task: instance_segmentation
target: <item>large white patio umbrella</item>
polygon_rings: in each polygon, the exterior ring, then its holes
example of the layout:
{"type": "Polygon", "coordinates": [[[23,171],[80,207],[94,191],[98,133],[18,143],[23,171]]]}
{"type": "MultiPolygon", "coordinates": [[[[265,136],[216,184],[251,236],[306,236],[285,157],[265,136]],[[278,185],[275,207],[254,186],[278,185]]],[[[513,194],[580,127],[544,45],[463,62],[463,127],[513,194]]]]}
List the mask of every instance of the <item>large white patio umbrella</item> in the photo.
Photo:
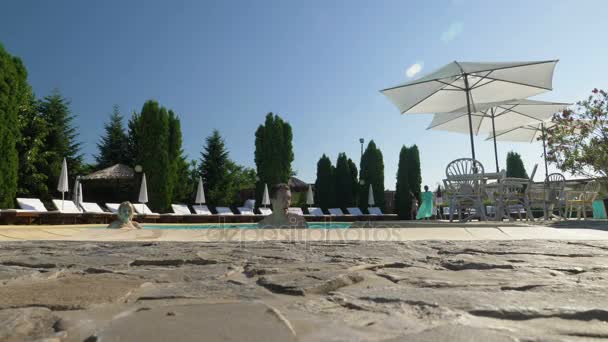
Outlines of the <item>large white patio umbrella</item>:
{"type": "Polygon", "coordinates": [[[148,201],[147,185],[145,173],[143,173],[142,178],[138,200],[142,205],[142,209],[141,214],[145,213],[145,208],[144,206],[148,201]]]}
{"type": "Polygon", "coordinates": [[[372,184],[369,185],[368,196],[368,205],[372,207],[376,204],[375,203],[373,191],[372,184]]]}
{"type": "MultiPolygon", "coordinates": [[[[471,119],[473,126],[473,134],[477,135],[481,133],[494,135],[496,131],[501,131],[530,124],[538,124],[547,121],[552,117],[554,113],[561,111],[571,104],[521,99],[514,99],[505,101],[476,104],[477,111],[471,114],[471,119]]],[[[448,113],[440,114],[435,114],[431,123],[427,129],[439,130],[463,133],[469,133],[468,123],[469,119],[467,106],[448,113]]],[[[499,167],[496,140],[494,140],[494,147],[496,167],[496,172],[499,172],[499,167]]]]}
{"type": "Polygon", "coordinates": [[[314,196],[312,188],[312,185],[309,184],[308,190],[307,192],[306,203],[309,207],[314,204],[314,196]]]}
{"type": "Polygon", "coordinates": [[[64,157],[62,164],[57,190],[62,193],[62,210],[64,209],[64,205],[65,193],[69,192],[68,175],[67,166],[67,162],[65,158],[64,157]]]}
{"type": "Polygon", "coordinates": [[[264,191],[262,201],[262,206],[263,204],[265,208],[268,205],[270,205],[270,200],[269,196],[268,187],[266,183],[264,186],[264,191]]]}
{"type": "Polygon", "coordinates": [[[545,167],[545,180],[548,175],[548,166],[546,152],[546,140],[545,129],[555,125],[552,121],[545,122],[508,129],[506,130],[498,131],[494,134],[489,135],[486,140],[494,139],[500,141],[505,141],[526,142],[533,143],[541,138],[543,145],[543,152],[545,167]]]}
{"type": "Polygon", "coordinates": [[[206,201],[204,191],[203,182],[202,177],[199,177],[199,181],[198,183],[196,195],[195,199],[195,203],[196,203],[199,205],[201,205],[205,203],[206,201]]]}
{"type": "Polygon", "coordinates": [[[553,73],[557,60],[546,61],[490,63],[486,62],[459,62],[455,61],[421,78],[393,87],[381,91],[399,109],[402,114],[419,113],[447,113],[463,107],[467,107],[468,121],[472,156],[475,160],[472,113],[479,111],[477,106],[482,103],[502,101],[512,99],[525,98],[552,90],[552,83],[553,73]]]}

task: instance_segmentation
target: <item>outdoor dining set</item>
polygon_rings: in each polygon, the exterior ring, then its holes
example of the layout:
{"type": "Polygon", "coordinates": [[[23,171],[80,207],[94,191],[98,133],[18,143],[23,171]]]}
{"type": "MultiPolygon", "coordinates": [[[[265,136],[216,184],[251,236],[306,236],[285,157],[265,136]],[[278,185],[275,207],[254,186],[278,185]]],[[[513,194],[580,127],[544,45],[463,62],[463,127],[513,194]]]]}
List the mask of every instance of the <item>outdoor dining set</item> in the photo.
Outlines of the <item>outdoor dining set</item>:
{"type": "Polygon", "coordinates": [[[533,181],[538,165],[535,165],[529,178],[517,178],[507,177],[505,169],[497,173],[486,173],[482,164],[478,161],[471,158],[462,158],[450,162],[446,169],[446,177],[443,181],[448,205],[447,211],[451,222],[456,214],[459,220],[468,221],[476,218],[481,221],[492,220],[501,221],[505,219],[512,220],[516,218],[535,221],[534,211],[542,211],[542,219],[547,220],[555,219],[564,220],[572,216],[575,209],[577,218],[587,218],[587,211],[592,209],[592,204],[598,196],[601,184],[596,180],[592,180],[585,184],[583,190],[566,190],[566,181],[564,175],[557,173],[549,174],[543,182],[537,183],[533,181]]]}

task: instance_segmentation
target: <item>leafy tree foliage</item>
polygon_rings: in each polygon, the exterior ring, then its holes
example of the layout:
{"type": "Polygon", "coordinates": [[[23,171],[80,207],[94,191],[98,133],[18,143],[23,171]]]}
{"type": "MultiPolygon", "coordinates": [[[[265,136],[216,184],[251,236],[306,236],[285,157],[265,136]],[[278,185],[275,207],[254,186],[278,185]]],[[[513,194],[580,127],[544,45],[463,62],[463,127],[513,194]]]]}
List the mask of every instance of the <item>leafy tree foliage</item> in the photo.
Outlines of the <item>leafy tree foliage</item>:
{"type": "Polygon", "coordinates": [[[335,169],[332,164],[330,159],[324,153],[317,164],[317,176],[315,184],[315,203],[324,210],[334,207],[336,201],[335,184],[335,177],[334,175],[335,169]]]}
{"type": "Polygon", "coordinates": [[[520,154],[512,151],[507,154],[506,165],[507,177],[522,178],[528,178],[528,175],[526,171],[522,160],[520,154]]]}
{"type": "Polygon", "coordinates": [[[600,176],[604,178],[608,178],[608,93],[603,90],[594,89],[588,98],[577,103],[576,106],[554,115],[553,120],[554,125],[547,130],[548,161],[555,163],[560,170],[581,176],[590,177],[600,176]]]}
{"type": "Polygon", "coordinates": [[[76,127],[73,124],[75,117],[71,112],[70,107],[70,102],[59,93],[56,89],[51,95],[47,96],[39,102],[39,107],[38,109],[43,120],[47,123],[48,131],[44,144],[45,148],[45,156],[41,171],[48,176],[46,186],[48,190],[48,194],[40,194],[40,196],[47,200],[51,197],[56,195],[57,184],[60,174],[63,159],[66,157],[69,177],[73,179],[82,172],[82,162],[83,156],[80,152],[81,148],[81,144],[77,141],[78,135],[76,127]]]}
{"type": "Polygon", "coordinates": [[[258,179],[256,186],[256,204],[261,203],[265,183],[270,187],[275,184],[288,182],[290,176],[294,175],[291,164],[294,159],[292,140],[293,136],[290,124],[272,113],[268,113],[265,119],[265,123],[259,126],[255,134],[255,161],[258,179]]]}
{"type": "Polygon", "coordinates": [[[400,219],[415,219],[410,216],[411,212],[413,198],[420,200],[421,182],[421,171],[420,166],[419,151],[416,145],[409,147],[403,146],[400,152],[397,176],[395,203],[397,213],[400,219]]]}
{"type": "Polygon", "coordinates": [[[372,184],[375,204],[382,209],[384,209],[384,165],[382,152],[377,147],[374,141],[372,139],[368,144],[362,156],[360,168],[360,179],[364,181],[359,190],[359,206],[362,208],[368,208],[368,189],[370,184],[372,184]]]}
{"type": "Polygon", "coordinates": [[[350,170],[349,160],[345,153],[340,153],[337,160],[334,178],[335,180],[335,186],[336,206],[342,208],[350,207],[354,205],[355,199],[353,192],[353,185],[352,174],[350,170]]]}
{"type": "Polygon", "coordinates": [[[109,122],[104,125],[105,134],[97,145],[99,152],[99,154],[95,157],[98,169],[102,169],[118,163],[129,165],[130,161],[128,151],[128,139],[123,124],[123,118],[117,105],[114,105],[112,114],[111,114],[109,122]]]}
{"type": "Polygon", "coordinates": [[[19,117],[19,130],[21,135],[18,141],[17,146],[19,157],[18,188],[17,195],[20,197],[33,197],[38,198],[47,196],[49,193],[47,186],[48,177],[43,171],[46,164],[46,160],[47,152],[45,144],[49,130],[48,125],[38,110],[38,104],[32,97],[27,107],[22,112],[19,117]]]}
{"type": "Polygon", "coordinates": [[[29,105],[31,98],[31,89],[27,81],[27,71],[20,59],[12,56],[0,45],[0,155],[2,159],[0,163],[0,208],[10,208],[14,206],[14,201],[18,186],[18,168],[19,160],[17,150],[17,143],[20,138],[19,131],[19,114],[29,105]]]}

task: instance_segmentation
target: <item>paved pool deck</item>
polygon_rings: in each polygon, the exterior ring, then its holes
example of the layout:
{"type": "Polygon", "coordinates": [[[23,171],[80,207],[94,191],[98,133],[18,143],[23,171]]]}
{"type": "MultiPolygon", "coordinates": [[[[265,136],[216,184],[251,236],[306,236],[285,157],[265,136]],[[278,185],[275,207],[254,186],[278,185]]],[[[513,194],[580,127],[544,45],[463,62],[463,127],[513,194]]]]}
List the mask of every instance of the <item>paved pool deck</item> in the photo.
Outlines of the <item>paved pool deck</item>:
{"type": "MultiPolygon", "coordinates": [[[[180,229],[158,229],[124,230],[104,229],[104,225],[52,226],[0,226],[0,241],[179,241],[202,242],[245,242],[268,241],[294,241],[298,242],[315,241],[402,241],[425,240],[451,240],[455,241],[484,240],[608,240],[608,221],[572,221],[560,223],[553,227],[543,223],[532,224],[508,222],[454,223],[435,221],[418,222],[390,221],[388,222],[363,224],[361,227],[348,229],[180,229]]],[[[150,228],[155,225],[145,225],[150,228]]]]}

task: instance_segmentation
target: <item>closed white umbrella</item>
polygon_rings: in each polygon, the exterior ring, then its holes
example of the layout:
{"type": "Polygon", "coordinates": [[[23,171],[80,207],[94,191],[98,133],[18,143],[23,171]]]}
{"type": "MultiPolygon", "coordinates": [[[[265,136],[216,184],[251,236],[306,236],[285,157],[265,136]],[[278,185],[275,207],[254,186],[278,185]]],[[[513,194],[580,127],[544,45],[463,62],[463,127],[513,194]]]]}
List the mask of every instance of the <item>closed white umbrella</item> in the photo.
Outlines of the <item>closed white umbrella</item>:
{"type": "Polygon", "coordinates": [[[83,201],[84,203],[83,198],[82,183],[79,183],[79,186],[77,200],[77,204],[78,208],[81,208],[83,201]]]}
{"type": "Polygon", "coordinates": [[[142,204],[142,213],[146,213],[145,212],[144,204],[148,202],[148,199],[147,186],[145,173],[143,173],[142,178],[139,195],[138,201],[142,204]]]}
{"type": "Polygon", "coordinates": [[[62,193],[62,211],[64,208],[64,204],[65,192],[69,192],[68,175],[67,166],[67,162],[65,158],[63,160],[62,167],[58,184],[57,190],[62,193]]]}
{"type": "Polygon", "coordinates": [[[204,191],[203,182],[202,177],[199,177],[199,181],[198,183],[196,195],[195,202],[196,203],[200,205],[204,204],[206,201],[204,191]]]}
{"type": "Polygon", "coordinates": [[[402,114],[417,113],[447,113],[463,107],[467,108],[472,156],[475,160],[472,114],[478,111],[477,106],[482,103],[502,101],[512,99],[525,98],[552,90],[552,83],[553,73],[557,60],[520,62],[487,63],[483,62],[459,62],[455,61],[419,79],[393,87],[381,91],[398,107],[402,114]]]}
{"type": "Polygon", "coordinates": [[[375,204],[373,191],[372,184],[369,185],[368,198],[368,205],[370,206],[374,206],[375,204]]]}
{"type": "Polygon", "coordinates": [[[76,206],[76,207],[80,209],[83,201],[82,198],[82,184],[80,180],[80,176],[78,176],[75,181],[72,196],[72,200],[76,206]]]}
{"type": "MultiPolygon", "coordinates": [[[[560,103],[540,101],[524,99],[511,100],[478,104],[476,107],[477,111],[471,114],[471,118],[473,125],[473,134],[477,135],[481,133],[485,134],[489,133],[493,135],[495,131],[500,131],[529,124],[539,124],[551,118],[554,113],[561,111],[571,104],[565,103],[560,103]]],[[[462,133],[469,133],[467,108],[463,107],[449,113],[435,114],[431,123],[427,129],[440,130],[462,133]]],[[[499,167],[496,142],[494,139],[494,145],[496,169],[499,173],[499,167]]]]}
{"type": "Polygon", "coordinates": [[[306,204],[310,206],[314,204],[314,197],[312,187],[309,183],[309,185],[307,193],[306,204]]]}
{"type": "Polygon", "coordinates": [[[270,203],[269,194],[267,184],[265,184],[265,186],[262,201],[262,205],[266,206],[271,204],[270,203]]]}

